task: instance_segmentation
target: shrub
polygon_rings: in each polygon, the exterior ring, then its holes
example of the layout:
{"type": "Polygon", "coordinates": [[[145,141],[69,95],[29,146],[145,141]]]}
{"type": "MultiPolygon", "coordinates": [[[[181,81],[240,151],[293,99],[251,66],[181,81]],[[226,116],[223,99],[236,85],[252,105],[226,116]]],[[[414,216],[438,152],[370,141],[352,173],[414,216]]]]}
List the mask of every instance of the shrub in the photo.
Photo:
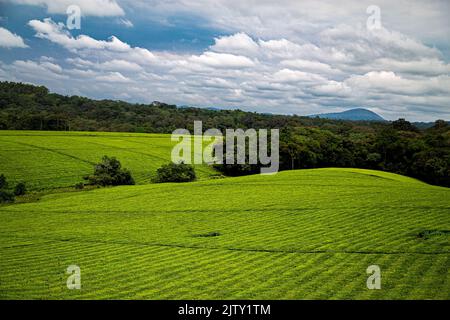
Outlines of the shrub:
{"type": "Polygon", "coordinates": [[[13,202],[14,202],[15,199],[14,194],[8,191],[4,190],[0,190],[0,203],[13,202]]]}
{"type": "Polygon", "coordinates": [[[14,195],[19,196],[24,195],[26,192],[26,187],[25,183],[21,182],[20,182],[15,186],[14,191],[14,195]]]}
{"type": "Polygon", "coordinates": [[[7,191],[8,183],[5,176],[2,173],[0,176],[0,203],[11,202],[12,202],[15,200],[14,193],[13,193],[8,190],[7,191]]]}
{"type": "Polygon", "coordinates": [[[6,178],[3,173],[2,175],[1,173],[0,178],[0,189],[6,189],[8,185],[7,180],[6,182],[6,178]]]}
{"type": "Polygon", "coordinates": [[[221,235],[221,233],[217,232],[207,232],[209,233],[195,235],[195,237],[216,237],[221,235]]]}
{"type": "Polygon", "coordinates": [[[161,166],[157,171],[157,176],[155,181],[159,183],[168,182],[187,182],[196,180],[196,176],[195,171],[193,166],[182,162],[180,163],[171,163],[161,166]]]}
{"type": "Polygon", "coordinates": [[[121,168],[120,162],[114,157],[103,156],[102,161],[94,166],[94,175],[85,176],[84,179],[88,181],[89,184],[96,185],[105,186],[109,185],[113,186],[122,185],[134,185],[135,183],[129,170],[121,168]]]}
{"type": "Polygon", "coordinates": [[[81,182],[74,185],[75,189],[79,189],[80,190],[84,188],[84,184],[81,182]]]}

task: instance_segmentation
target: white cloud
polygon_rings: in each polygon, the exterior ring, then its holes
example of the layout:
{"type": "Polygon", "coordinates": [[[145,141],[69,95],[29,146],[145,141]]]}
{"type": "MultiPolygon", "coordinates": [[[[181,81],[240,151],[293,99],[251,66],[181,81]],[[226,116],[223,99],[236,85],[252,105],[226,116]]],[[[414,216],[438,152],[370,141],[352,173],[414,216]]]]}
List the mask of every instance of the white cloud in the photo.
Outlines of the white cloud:
{"type": "Polygon", "coordinates": [[[98,68],[103,70],[120,71],[136,72],[141,71],[144,69],[139,65],[137,63],[131,62],[124,60],[113,59],[113,60],[103,62],[103,63],[98,64],[98,68]]]}
{"type": "Polygon", "coordinates": [[[325,84],[312,87],[310,91],[315,95],[319,96],[340,97],[349,97],[351,94],[351,87],[344,83],[335,81],[332,80],[325,84]]]}
{"type": "Polygon", "coordinates": [[[128,28],[130,28],[134,27],[134,25],[130,20],[123,18],[121,18],[118,20],[120,24],[128,28]]]}
{"type": "Polygon", "coordinates": [[[125,58],[135,60],[137,63],[144,64],[154,63],[155,57],[149,50],[138,47],[133,47],[114,36],[112,36],[107,40],[98,40],[86,35],[80,35],[74,38],[67,29],[66,31],[64,24],[54,22],[49,18],[47,18],[42,21],[38,20],[32,20],[28,23],[36,32],[36,37],[49,40],[54,43],[58,44],[71,51],[82,51],[80,54],[87,50],[88,52],[83,54],[90,56],[94,50],[99,54],[105,54],[105,52],[115,53],[125,58]]]}
{"type": "Polygon", "coordinates": [[[54,80],[68,79],[68,76],[63,73],[63,69],[58,65],[50,62],[37,62],[29,60],[15,60],[11,66],[11,69],[17,77],[19,75],[26,80],[39,80],[43,78],[45,79],[54,80]]]}
{"type": "Polygon", "coordinates": [[[276,82],[292,82],[296,83],[303,82],[323,82],[327,80],[323,77],[319,75],[302,71],[292,70],[286,68],[276,72],[273,77],[276,82]]]}
{"type": "Polygon", "coordinates": [[[79,58],[70,58],[65,61],[79,68],[89,68],[93,69],[109,71],[138,72],[144,70],[139,64],[129,61],[118,59],[114,59],[106,61],[99,63],[86,60],[79,58]]]}
{"type": "Polygon", "coordinates": [[[47,18],[42,21],[38,20],[32,20],[28,23],[36,32],[36,37],[42,38],[61,45],[69,50],[84,49],[103,49],[117,51],[130,51],[130,46],[112,35],[107,41],[97,40],[85,35],[81,35],[75,38],[66,30],[64,24],[54,22],[49,18],[47,18]]]}
{"type": "Polygon", "coordinates": [[[19,4],[39,6],[47,8],[47,12],[51,14],[66,14],[67,8],[72,5],[78,6],[81,10],[81,14],[84,16],[96,16],[101,17],[120,16],[124,16],[124,11],[115,0],[8,0],[10,1],[19,4]]]}
{"type": "Polygon", "coordinates": [[[26,48],[28,47],[20,36],[15,34],[4,28],[0,27],[0,47],[13,48],[26,48]]]}
{"type": "Polygon", "coordinates": [[[362,75],[352,76],[345,80],[344,83],[355,89],[359,89],[363,95],[368,92],[389,93],[400,95],[416,96],[425,95],[429,95],[433,96],[442,94],[450,96],[450,77],[447,75],[430,78],[408,79],[400,76],[391,71],[372,71],[362,75]]]}
{"type": "Polygon", "coordinates": [[[188,60],[192,63],[197,63],[197,64],[215,68],[244,68],[251,67],[255,66],[255,63],[247,57],[230,54],[209,52],[206,52],[199,56],[193,56],[188,60]]]}
{"type": "Polygon", "coordinates": [[[259,51],[259,47],[257,43],[245,33],[238,33],[233,35],[215,38],[215,44],[210,48],[214,51],[225,53],[240,54],[244,54],[248,53],[254,55],[259,51]]]}
{"type": "Polygon", "coordinates": [[[124,76],[119,72],[111,72],[105,75],[100,75],[95,78],[98,81],[110,82],[115,83],[121,83],[128,82],[132,81],[128,78],[124,76]]]}
{"type": "Polygon", "coordinates": [[[334,75],[343,74],[340,70],[332,68],[330,65],[321,62],[301,59],[294,59],[292,60],[284,60],[280,62],[281,65],[290,68],[306,71],[310,72],[328,74],[334,75]]]}
{"type": "Polygon", "coordinates": [[[385,58],[378,59],[370,66],[372,70],[378,69],[379,70],[390,70],[395,72],[411,74],[423,75],[432,76],[450,74],[450,64],[446,63],[441,60],[434,58],[421,58],[417,60],[409,60],[405,61],[385,58]]]}
{"type": "Polygon", "coordinates": [[[435,58],[441,56],[437,49],[428,47],[416,40],[403,34],[383,28],[373,30],[369,30],[365,28],[356,28],[346,25],[339,25],[334,27],[326,29],[319,34],[321,44],[334,48],[351,57],[354,64],[365,64],[374,59],[388,56],[397,59],[411,59],[418,56],[423,57],[435,58]]]}

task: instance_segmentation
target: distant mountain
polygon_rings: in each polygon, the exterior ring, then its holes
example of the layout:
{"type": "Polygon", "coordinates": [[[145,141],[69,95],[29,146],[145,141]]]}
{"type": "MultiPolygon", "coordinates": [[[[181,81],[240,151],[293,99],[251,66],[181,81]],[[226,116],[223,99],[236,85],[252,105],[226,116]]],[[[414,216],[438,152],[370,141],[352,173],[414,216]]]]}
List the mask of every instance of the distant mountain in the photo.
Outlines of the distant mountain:
{"type": "Polygon", "coordinates": [[[335,113],[328,113],[311,115],[308,117],[316,117],[337,120],[341,120],[364,121],[387,121],[377,114],[369,110],[361,108],[353,109],[341,112],[335,113]]]}

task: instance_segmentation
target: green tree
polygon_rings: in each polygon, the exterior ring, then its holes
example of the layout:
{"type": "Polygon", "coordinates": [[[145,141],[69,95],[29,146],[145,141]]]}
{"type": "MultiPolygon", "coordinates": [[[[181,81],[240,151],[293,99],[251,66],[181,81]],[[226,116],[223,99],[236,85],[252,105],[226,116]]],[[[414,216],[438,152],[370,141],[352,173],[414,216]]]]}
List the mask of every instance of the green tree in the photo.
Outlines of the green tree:
{"type": "Polygon", "coordinates": [[[193,166],[182,162],[180,163],[171,163],[164,165],[157,169],[157,175],[154,181],[160,183],[167,182],[188,182],[196,180],[196,176],[195,171],[193,166]]]}
{"type": "Polygon", "coordinates": [[[15,186],[14,191],[14,195],[17,196],[25,195],[26,191],[26,187],[25,183],[21,182],[20,182],[15,186]]]}
{"type": "Polygon", "coordinates": [[[125,185],[134,185],[135,182],[129,170],[121,168],[121,163],[114,157],[103,156],[102,161],[94,166],[94,173],[91,175],[83,177],[89,184],[96,185],[105,186],[112,185],[110,186],[125,185]]]}
{"type": "Polygon", "coordinates": [[[5,175],[4,177],[4,174],[1,174],[0,177],[0,191],[1,189],[5,189],[9,186],[8,185],[5,175]]]}
{"type": "Polygon", "coordinates": [[[0,203],[11,202],[13,202],[15,199],[14,194],[8,190],[7,191],[8,183],[5,176],[2,173],[0,176],[0,203]]]}

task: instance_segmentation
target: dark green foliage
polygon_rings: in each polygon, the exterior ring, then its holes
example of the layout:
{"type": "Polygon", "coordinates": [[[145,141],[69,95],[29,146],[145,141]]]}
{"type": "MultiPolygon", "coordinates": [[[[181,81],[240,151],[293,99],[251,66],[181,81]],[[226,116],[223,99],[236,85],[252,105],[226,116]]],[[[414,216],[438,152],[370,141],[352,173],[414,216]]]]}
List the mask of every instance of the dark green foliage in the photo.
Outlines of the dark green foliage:
{"type": "Polygon", "coordinates": [[[193,166],[182,162],[177,164],[178,163],[171,163],[161,166],[157,171],[157,175],[154,181],[160,183],[167,182],[188,182],[196,180],[196,176],[195,171],[193,166]]]}
{"type": "Polygon", "coordinates": [[[14,202],[15,198],[13,193],[5,190],[0,190],[0,203],[14,202]]]}
{"type": "Polygon", "coordinates": [[[8,185],[5,175],[4,177],[4,174],[1,174],[0,177],[0,191],[1,189],[5,189],[9,186],[8,185]]]}
{"type": "Polygon", "coordinates": [[[403,118],[401,118],[397,120],[392,122],[392,125],[395,130],[406,131],[418,132],[419,131],[418,128],[417,128],[408,121],[407,121],[403,118]]]}
{"type": "MultiPolygon", "coordinates": [[[[234,151],[235,161],[237,158],[238,152],[245,152],[244,156],[245,158],[245,164],[236,164],[238,163],[227,164],[226,157],[226,140],[224,137],[223,142],[223,147],[224,149],[222,161],[223,164],[213,164],[214,168],[222,173],[227,176],[239,176],[259,173],[260,168],[261,164],[249,164],[249,146],[247,142],[246,145],[245,151],[239,151],[235,142],[234,147],[234,151]]],[[[216,156],[216,155],[213,150],[213,155],[216,156]]]]}
{"type": "Polygon", "coordinates": [[[89,184],[94,185],[104,186],[131,185],[135,184],[134,180],[131,175],[130,171],[126,169],[122,169],[119,161],[114,157],[103,156],[102,161],[94,166],[94,175],[85,176],[84,179],[88,181],[89,184]]]}
{"type": "Polygon", "coordinates": [[[5,176],[2,173],[0,176],[0,203],[14,202],[15,198],[14,193],[8,190],[8,183],[5,176]]]}
{"type": "Polygon", "coordinates": [[[433,128],[433,129],[438,130],[440,130],[448,128],[448,126],[449,126],[447,122],[441,119],[437,120],[436,120],[434,125],[433,128]]]}
{"type": "Polygon", "coordinates": [[[80,183],[75,184],[74,188],[75,186],[75,190],[76,189],[80,190],[84,188],[84,183],[80,182],[80,183]]]}
{"type": "Polygon", "coordinates": [[[14,191],[14,195],[16,196],[20,196],[25,195],[26,192],[26,190],[27,192],[25,183],[21,182],[20,182],[15,186],[14,191]]]}
{"type": "Polygon", "coordinates": [[[221,235],[221,233],[217,232],[207,232],[209,233],[195,235],[195,237],[216,237],[221,235]]]}
{"type": "Polygon", "coordinates": [[[450,236],[450,230],[427,230],[420,232],[418,235],[418,237],[423,239],[426,240],[433,237],[446,236],[450,236]]]}
{"type": "Polygon", "coordinates": [[[214,164],[213,167],[222,173],[227,176],[241,176],[246,175],[255,174],[260,172],[259,169],[260,166],[256,165],[246,164],[214,164]]]}
{"type": "MultiPolygon", "coordinates": [[[[329,167],[353,167],[383,170],[413,177],[432,184],[450,187],[450,127],[443,125],[440,121],[435,127],[423,132],[417,131],[403,120],[373,132],[367,128],[355,130],[342,127],[340,133],[321,128],[293,127],[284,128],[280,134],[280,170],[329,167]]],[[[236,165],[218,164],[213,166],[225,175],[234,176],[259,173],[259,166],[251,165],[236,165]]]]}

